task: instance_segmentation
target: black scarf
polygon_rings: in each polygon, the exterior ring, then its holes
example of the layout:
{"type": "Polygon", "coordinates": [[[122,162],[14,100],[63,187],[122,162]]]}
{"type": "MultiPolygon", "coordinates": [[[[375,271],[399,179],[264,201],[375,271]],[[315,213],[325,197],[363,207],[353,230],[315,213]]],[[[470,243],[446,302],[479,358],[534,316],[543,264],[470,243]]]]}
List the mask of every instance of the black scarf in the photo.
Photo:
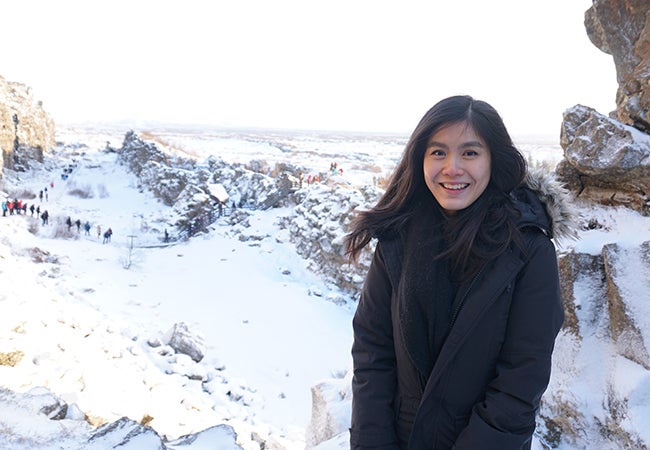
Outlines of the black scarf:
{"type": "Polygon", "coordinates": [[[401,323],[402,334],[409,356],[422,376],[428,378],[449,331],[452,305],[456,289],[451,279],[448,258],[441,259],[435,257],[445,248],[444,229],[445,220],[436,206],[426,205],[410,221],[405,237],[403,266],[397,294],[398,310],[401,323]]]}

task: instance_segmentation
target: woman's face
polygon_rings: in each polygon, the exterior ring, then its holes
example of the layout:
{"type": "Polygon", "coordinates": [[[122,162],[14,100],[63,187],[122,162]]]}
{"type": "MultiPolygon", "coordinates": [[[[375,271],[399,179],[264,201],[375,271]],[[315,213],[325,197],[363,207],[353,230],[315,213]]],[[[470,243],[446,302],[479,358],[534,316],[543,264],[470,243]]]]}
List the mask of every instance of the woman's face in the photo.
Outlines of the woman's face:
{"type": "Polygon", "coordinates": [[[444,126],[429,138],[423,161],[424,177],[428,188],[445,212],[450,213],[464,209],[471,205],[485,190],[490,180],[491,166],[491,159],[490,150],[484,140],[477,135],[471,126],[465,123],[458,123],[444,126]]]}

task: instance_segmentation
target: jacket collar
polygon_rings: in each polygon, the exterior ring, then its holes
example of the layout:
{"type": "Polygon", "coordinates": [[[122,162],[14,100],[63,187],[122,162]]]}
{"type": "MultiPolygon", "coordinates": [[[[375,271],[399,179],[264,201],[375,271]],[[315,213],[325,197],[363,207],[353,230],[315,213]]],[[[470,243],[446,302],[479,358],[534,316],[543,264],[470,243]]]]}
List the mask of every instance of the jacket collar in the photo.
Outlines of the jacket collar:
{"type": "Polygon", "coordinates": [[[524,181],[524,185],[513,193],[518,207],[522,213],[522,219],[519,226],[536,226],[540,228],[548,235],[557,241],[574,240],[578,238],[578,232],[576,209],[573,204],[570,192],[562,186],[552,174],[540,168],[530,168],[524,181]]]}

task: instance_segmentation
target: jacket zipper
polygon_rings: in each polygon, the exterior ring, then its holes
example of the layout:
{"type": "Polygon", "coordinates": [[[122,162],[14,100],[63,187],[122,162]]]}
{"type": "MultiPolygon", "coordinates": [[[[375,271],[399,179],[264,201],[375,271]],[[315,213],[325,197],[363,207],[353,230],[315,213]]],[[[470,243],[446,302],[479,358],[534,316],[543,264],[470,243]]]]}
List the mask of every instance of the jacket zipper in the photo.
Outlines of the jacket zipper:
{"type": "Polygon", "coordinates": [[[475,276],[472,280],[468,288],[465,292],[463,296],[455,309],[450,323],[449,330],[451,330],[456,321],[461,309],[473,286],[477,280],[481,275],[485,269],[484,265],[479,272],[475,276]]]}

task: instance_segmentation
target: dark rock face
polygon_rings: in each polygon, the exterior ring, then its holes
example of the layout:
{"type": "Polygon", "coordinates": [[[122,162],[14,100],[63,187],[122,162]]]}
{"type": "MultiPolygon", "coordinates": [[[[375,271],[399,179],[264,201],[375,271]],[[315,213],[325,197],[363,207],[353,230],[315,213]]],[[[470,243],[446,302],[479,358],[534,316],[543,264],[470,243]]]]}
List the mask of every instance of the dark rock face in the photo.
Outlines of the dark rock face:
{"type": "Polygon", "coordinates": [[[650,132],[650,92],[648,82],[650,75],[650,11],[647,0],[594,0],[593,5],[586,13],[585,18],[587,33],[592,43],[605,53],[612,55],[616,68],[618,85],[616,115],[619,121],[646,132],[650,132]]]}
{"type": "Polygon", "coordinates": [[[0,132],[1,166],[16,170],[23,170],[29,167],[29,160],[35,160],[42,161],[44,152],[55,146],[55,125],[53,119],[43,110],[42,103],[34,100],[30,88],[20,83],[10,82],[0,76],[0,132]]]}

